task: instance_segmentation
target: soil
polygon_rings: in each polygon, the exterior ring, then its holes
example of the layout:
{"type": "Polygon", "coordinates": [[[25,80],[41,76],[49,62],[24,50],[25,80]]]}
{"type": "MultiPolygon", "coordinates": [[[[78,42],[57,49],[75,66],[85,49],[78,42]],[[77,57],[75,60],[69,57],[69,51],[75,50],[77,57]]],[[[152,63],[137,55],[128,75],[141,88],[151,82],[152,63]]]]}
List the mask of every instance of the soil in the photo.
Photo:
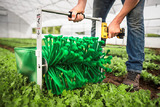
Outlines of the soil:
{"type": "MultiPolygon", "coordinates": [[[[151,91],[151,98],[153,99],[154,98],[158,98],[157,94],[160,93],[160,86],[154,84],[153,82],[145,81],[141,78],[140,79],[140,89],[149,90],[151,91]]],[[[111,73],[106,73],[106,77],[103,81],[103,82],[108,83],[112,83],[118,86],[119,85],[124,81],[122,80],[126,77],[125,76],[121,76],[117,77],[115,76],[111,73]]]]}
{"type": "MultiPolygon", "coordinates": [[[[151,92],[151,98],[153,99],[158,97],[157,94],[160,93],[160,85],[156,85],[151,81],[144,81],[143,78],[140,78],[140,88],[146,90],[150,90],[151,92]]],[[[122,80],[126,77],[125,76],[121,76],[117,77],[115,76],[111,73],[106,73],[106,78],[102,81],[106,83],[109,83],[107,82],[112,83],[118,86],[119,85],[124,81],[122,80]]],[[[151,73],[152,75],[159,76],[160,74],[159,70],[148,70],[147,72],[151,73]]],[[[156,55],[160,55],[160,48],[154,48],[151,50],[154,50],[156,55]]],[[[160,62],[156,61],[155,63],[160,65],[160,62]]]]}
{"type": "Polygon", "coordinates": [[[14,52],[14,48],[12,47],[0,44],[0,47],[3,48],[10,50],[12,52],[14,52]]]}
{"type": "Polygon", "coordinates": [[[159,64],[160,66],[160,61],[154,61],[155,64],[159,64]]]}
{"type": "MultiPolygon", "coordinates": [[[[159,97],[157,95],[159,92],[160,94],[160,84],[159,86],[154,84],[153,82],[144,81],[141,77],[140,79],[140,88],[146,90],[150,90],[151,92],[151,97],[152,99],[155,98],[159,97]]],[[[106,77],[103,81],[103,82],[108,83],[112,83],[118,86],[119,85],[120,85],[125,77],[126,76],[121,76],[117,77],[115,76],[111,73],[106,73],[106,77]]],[[[12,52],[14,52],[14,48],[12,47],[7,46],[0,44],[0,47],[10,50],[12,52]]],[[[152,73],[152,74],[157,76],[160,75],[160,72],[155,72],[155,69],[154,72],[152,70],[148,70],[148,72],[152,73]]],[[[160,49],[152,49],[155,50],[157,55],[160,55],[160,49]]],[[[159,63],[160,65],[160,62],[158,62],[159,63]]]]}
{"type": "Polygon", "coordinates": [[[150,49],[154,50],[156,55],[160,55],[160,48],[152,48],[150,49]]]}
{"type": "Polygon", "coordinates": [[[160,70],[147,70],[147,72],[148,72],[155,76],[159,76],[160,74],[160,70]]]}

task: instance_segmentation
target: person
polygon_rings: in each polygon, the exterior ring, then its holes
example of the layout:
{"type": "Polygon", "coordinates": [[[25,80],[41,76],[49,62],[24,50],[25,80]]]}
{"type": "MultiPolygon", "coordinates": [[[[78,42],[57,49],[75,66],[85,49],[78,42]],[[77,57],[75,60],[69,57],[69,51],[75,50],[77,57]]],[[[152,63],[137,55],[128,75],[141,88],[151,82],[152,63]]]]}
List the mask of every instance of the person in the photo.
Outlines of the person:
{"type": "MultiPolygon", "coordinates": [[[[120,25],[123,20],[125,17],[126,15],[127,23],[127,43],[126,48],[128,56],[128,60],[126,63],[127,70],[128,72],[126,77],[123,81],[124,84],[129,85],[133,85],[133,88],[136,90],[140,89],[139,88],[139,81],[141,70],[142,72],[144,57],[144,19],[143,15],[144,5],[145,0],[121,0],[123,5],[122,9],[120,11],[115,17],[109,25],[108,27],[109,33],[109,38],[111,38],[117,35],[120,31],[120,25]]],[[[93,7],[93,17],[100,17],[102,18],[102,22],[105,22],[106,16],[107,18],[108,13],[112,6],[115,1],[116,0],[94,0],[93,7]]],[[[70,21],[77,22],[83,20],[83,18],[84,18],[82,14],[76,14],[79,13],[84,13],[85,8],[87,0],[78,0],[78,4],[71,10],[70,11],[72,12],[72,16],[70,19],[68,16],[68,20],[70,21]]],[[[92,25],[91,34],[93,36],[95,36],[95,21],[92,21],[92,25]]]]}

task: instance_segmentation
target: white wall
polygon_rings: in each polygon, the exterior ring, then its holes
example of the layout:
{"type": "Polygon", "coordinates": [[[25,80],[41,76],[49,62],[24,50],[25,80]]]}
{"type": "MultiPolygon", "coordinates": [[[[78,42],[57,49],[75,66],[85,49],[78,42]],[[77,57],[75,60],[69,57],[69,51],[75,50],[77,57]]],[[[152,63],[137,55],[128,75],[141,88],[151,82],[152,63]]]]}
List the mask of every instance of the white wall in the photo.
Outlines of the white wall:
{"type": "MultiPolygon", "coordinates": [[[[145,47],[156,48],[160,48],[160,37],[145,37],[145,47]]],[[[119,45],[126,45],[127,43],[127,38],[125,35],[124,39],[119,39],[116,37],[109,39],[106,40],[106,44],[110,44],[119,45]]]]}
{"type": "Polygon", "coordinates": [[[7,37],[16,38],[31,38],[32,30],[31,26],[27,23],[21,18],[17,16],[17,15],[12,12],[5,10],[7,11],[7,15],[1,15],[0,13],[0,37],[5,37],[9,38],[7,37]]]}

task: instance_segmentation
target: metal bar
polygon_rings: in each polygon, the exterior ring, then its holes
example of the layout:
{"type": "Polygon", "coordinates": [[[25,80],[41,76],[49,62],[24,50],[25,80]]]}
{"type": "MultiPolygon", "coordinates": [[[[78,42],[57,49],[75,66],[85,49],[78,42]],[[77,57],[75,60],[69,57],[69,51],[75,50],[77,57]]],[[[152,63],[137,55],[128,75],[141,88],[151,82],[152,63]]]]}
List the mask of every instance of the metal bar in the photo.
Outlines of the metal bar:
{"type": "MultiPolygon", "coordinates": [[[[55,13],[55,14],[66,15],[66,16],[70,15],[70,13],[66,13],[57,11],[49,10],[43,10],[42,8],[42,12],[55,13]]],[[[85,16],[85,19],[96,20],[97,21],[101,21],[101,19],[87,16],[85,16]]]]}
{"type": "Polygon", "coordinates": [[[102,18],[99,18],[100,21],[96,21],[96,28],[95,37],[99,37],[98,41],[99,40],[101,40],[101,30],[102,18]]]}
{"type": "Polygon", "coordinates": [[[160,20],[160,18],[149,18],[151,19],[147,18],[149,19],[144,19],[144,21],[153,20],[160,20]]]}
{"type": "Polygon", "coordinates": [[[42,89],[42,35],[41,37],[42,33],[42,12],[41,8],[38,8],[37,11],[37,48],[36,52],[37,60],[37,84],[40,85],[40,89],[42,89]]]}
{"type": "MultiPolygon", "coordinates": [[[[40,89],[42,89],[42,12],[54,13],[56,14],[65,15],[67,16],[71,14],[69,13],[67,13],[55,11],[47,10],[43,10],[40,8],[38,8],[37,11],[38,11],[37,14],[37,48],[36,52],[37,60],[37,84],[40,85],[40,89]]],[[[101,40],[101,26],[102,20],[101,18],[97,18],[85,16],[85,19],[94,20],[96,21],[96,37],[99,37],[99,40],[101,40]]]]}

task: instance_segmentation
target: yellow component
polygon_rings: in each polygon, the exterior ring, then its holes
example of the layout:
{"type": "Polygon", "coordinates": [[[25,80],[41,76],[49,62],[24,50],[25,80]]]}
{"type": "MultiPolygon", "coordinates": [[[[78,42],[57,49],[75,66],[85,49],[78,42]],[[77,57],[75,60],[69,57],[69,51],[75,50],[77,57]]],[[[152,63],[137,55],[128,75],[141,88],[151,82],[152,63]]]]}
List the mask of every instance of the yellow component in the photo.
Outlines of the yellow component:
{"type": "MultiPolygon", "coordinates": [[[[101,38],[103,39],[107,39],[108,37],[108,30],[107,23],[103,22],[102,21],[101,30],[101,38]]],[[[120,32],[117,36],[117,38],[122,39],[123,39],[123,38],[125,35],[125,30],[126,29],[122,28],[121,27],[120,32]]]]}
{"type": "Polygon", "coordinates": [[[108,38],[108,34],[107,23],[103,22],[102,21],[101,30],[101,38],[106,39],[108,38]]]}

